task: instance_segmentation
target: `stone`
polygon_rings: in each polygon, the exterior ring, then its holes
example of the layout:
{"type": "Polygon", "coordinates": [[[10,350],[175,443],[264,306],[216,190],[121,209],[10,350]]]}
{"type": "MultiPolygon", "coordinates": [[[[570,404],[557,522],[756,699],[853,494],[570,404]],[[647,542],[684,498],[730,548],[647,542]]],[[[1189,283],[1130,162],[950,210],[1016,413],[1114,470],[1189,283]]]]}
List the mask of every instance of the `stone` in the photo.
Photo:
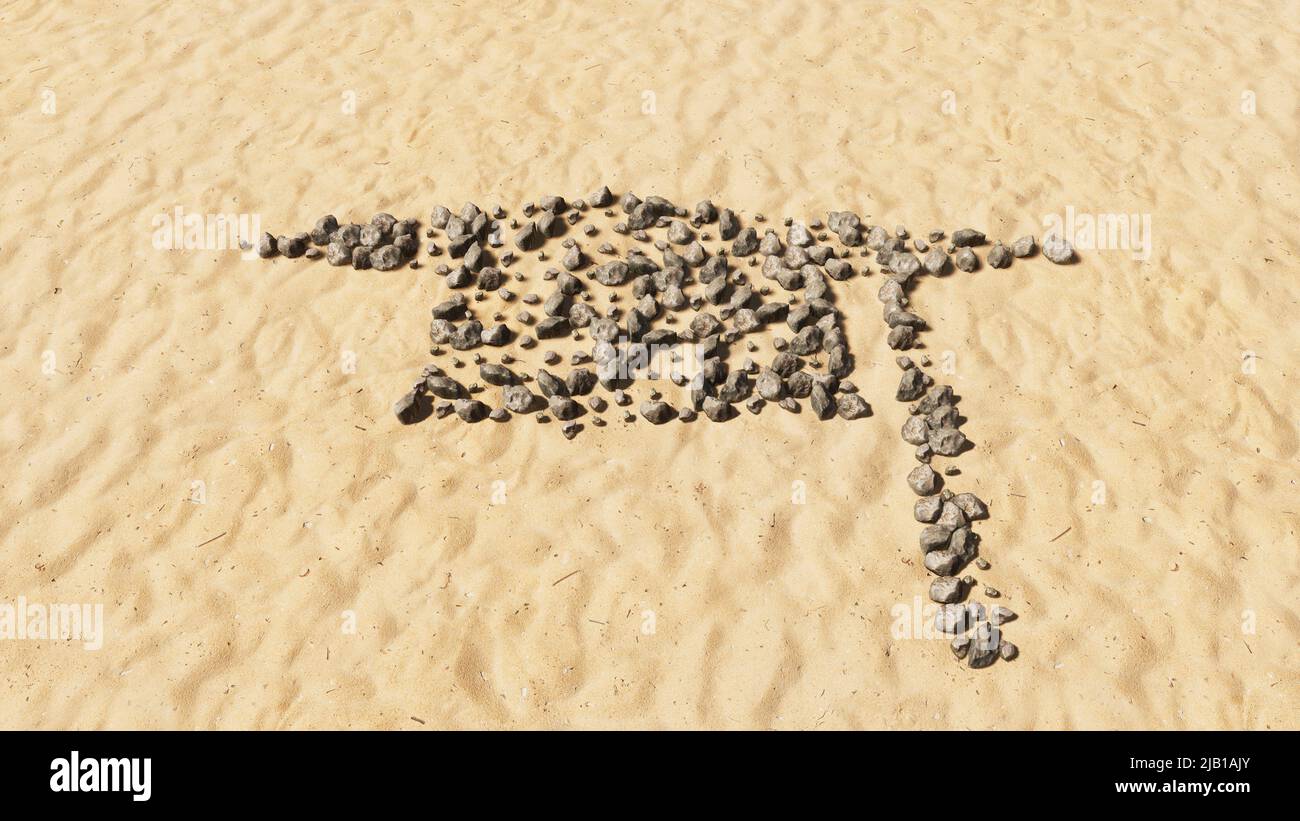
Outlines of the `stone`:
{"type": "Polygon", "coordinates": [[[927,465],[920,465],[909,472],[907,479],[908,486],[919,496],[932,496],[938,489],[942,479],[927,465]]]}
{"type": "Polygon", "coordinates": [[[1018,647],[1014,644],[1004,640],[1000,643],[999,650],[999,656],[1005,661],[1013,661],[1018,655],[1018,647]]]}
{"type": "Polygon", "coordinates": [[[687,245],[694,239],[694,235],[689,226],[679,220],[673,220],[668,227],[667,235],[668,241],[676,245],[687,245]]]}
{"type": "Polygon", "coordinates": [[[830,393],[821,382],[815,382],[812,387],[810,394],[810,403],[814,412],[818,419],[823,420],[828,419],[835,411],[835,403],[830,393]]]}
{"type": "Polygon", "coordinates": [[[1027,235],[1019,238],[1012,243],[1011,250],[1014,257],[1019,258],[1025,258],[1033,255],[1037,248],[1035,238],[1031,235],[1027,235]]]}
{"type": "Polygon", "coordinates": [[[545,240],[545,236],[538,226],[536,222],[530,221],[521,229],[516,233],[513,241],[517,248],[523,251],[530,251],[541,247],[545,240]]]}
{"type": "Polygon", "coordinates": [[[425,381],[426,388],[436,397],[449,400],[459,398],[463,395],[464,389],[456,380],[443,376],[428,376],[425,381]]]}
{"type": "Polygon", "coordinates": [[[968,247],[964,247],[959,249],[954,258],[954,264],[956,268],[964,272],[969,273],[974,272],[978,267],[978,259],[972,250],[968,247]]]}
{"type": "Polygon", "coordinates": [[[988,265],[995,269],[1000,269],[1008,267],[1011,263],[1012,257],[1011,251],[1004,245],[998,241],[989,252],[987,256],[988,265]]]}
{"type": "Polygon", "coordinates": [[[950,641],[950,648],[955,657],[959,660],[964,659],[968,652],[971,639],[965,635],[959,635],[950,641]]]}
{"type": "Polygon", "coordinates": [[[981,622],[976,628],[971,637],[971,642],[967,658],[968,666],[973,669],[977,669],[989,666],[996,660],[1001,640],[1001,630],[987,622],[981,622]]]}
{"type": "Polygon", "coordinates": [[[759,243],[756,230],[751,226],[742,230],[737,236],[733,243],[731,252],[733,256],[740,257],[745,257],[754,254],[759,248],[759,243]]]}
{"type": "Polygon", "coordinates": [[[641,415],[653,425],[661,425],[676,418],[677,414],[666,401],[650,400],[641,402],[641,415]]]}
{"type": "Polygon", "coordinates": [[[462,351],[471,350],[478,347],[482,344],[482,336],[483,328],[481,323],[476,320],[468,320],[460,326],[452,336],[450,343],[454,349],[462,351]]]}
{"type": "Polygon", "coordinates": [[[822,334],[819,328],[815,326],[808,326],[803,328],[791,339],[789,349],[792,353],[802,356],[807,356],[817,353],[821,350],[822,334]]]}
{"type": "Polygon", "coordinates": [[[968,492],[954,495],[951,501],[962,511],[969,520],[980,520],[989,518],[987,505],[974,494],[968,492]]]}
{"type": "Polygon", "coordinates": [[[941,275],[945,270],[949,262],[949,258],[947,253],[937,246],[931,248],[925,255],[922,261],[922,265],[929,274],[934,275],[941,275]]]}
{"type": "Polygon", "coordinates": [[[785,396],[785,384],[780,374],[769,368],[764,368],[760,374],[755,384],[755,388],[759,396],[768,401],[778,402],[785,396]]]}
{"type": "Polygon", "coordinates": [[[960,571],[966,560],[965,554],[949,549],[938,549],[926,553],[922,563],[929,572],[942,577],[950,577],[960,571]]]}
{"type": "Polygon", "coordinates": [[[867,233],[866,243],[868,248],[874,251],[878,251],[882,249],[889,238],[887,230],[882,226],[872,226],[867,233]]]}
{"type": "Polygon", "coordinates": [[[584,255],[579,247],[575,245],[569,249],[561,260],[562,266],[568,271],[574,271],[579,269],[584,266],[586,261],[584,255]]]}
{"type": "Polygon", "coordinates": [[[544,339],[557,338],[569,335],[570,331],[570,324],[568,318],[563,316],[550,316],[545,319],[540,321],[536,327],[536,336],[540,339],[544,339]]]}
{"type": "Polygon", "coordinates": [[[1074,259],[1075,251],[1070,242],[1056,235],[1052,234],[1044,238],[1042,248],[1043,255],[1055,264],[1068,264],[1074,259]]]}
{"type": "Polygon", "coordinates": [[[901,434],[904,441],[912,445],[920,445],[928,441],[929,433],[929,429],[925,422],[923,417],[917,416],[910,416],[904,424],[902,428],[901,434]]]}
{"type": "Polygon", "coordinates": [[[570,372],[564,380],[569,394],[573,396],[581,396],[589,394],[595,387],[598,382],[596,374],[588,368],[577,368],[570,372]]]}
{"type": "Polygon", "coordinates": [[[420,390],[420,385],[407,393],[393,405],[393,410],[399,421],[404,425],[414,424],[424,420],[432,413],[432,400],[420,390]]]}
{"type": "Polygon", "coordinates": [[[967,632],[974,621],[970,609],[962,604],[945,604],[937,609],[934,622],[936,629],[943,633],[954,634],[961,634],[967,632]]]}
{"type": "Polygon", "coordinates": [[[737,369],[729,373],[723,383],[718,387],[717,395],[720,400],[729,403],[740,402],[749,397],[751,390],[751,385],[747,374],[742,370],[737,369]]]}
{"type": "Polygon", "coordinates": [[[525,414],[532,412],[537,402],[537,397],[526,387],[522,385],[512,385],[505,387],[503,392],[505,408],[515,413],[525,414]]]}
{"type": "Polygon", "coordinates": [[[496,324],[490,328],[484,329],[481,333],[480,339],[484,344],[496,347],[501,347],[509,343],[512,337],[512,333],[506,324],[496,324]]]}
{"type": "Polygon", "coordinates": [[[551,395],[547,401],[548,410],[557,420],[568,421],[576,418],[582,414],[582,409],[580,405],[568,396],[558,395],[551,395]]]}
{"type": "Polygon", "coordinates": [[[803,222],[793,221],[788,228],[786,241],[790,246],[799,247],[805,247],[813,244],[813,238],[807,226],[803,222]]]}
{"type": "Polygon", "coordinates": [[[544,397],[550,398],[556,396],[568,396],[568,390],[567,383],[544,369],[539,369],[536,380],[538,387],[544,397]]]}
{"type": "Polygon", "coordinates": [[[336,242],[330,242],[326,248],[325,257],[328,263],[333,266],[344,266],[352,263],[352,249],[348,246],[342,243],[336,242]]]}
{"type": "Polygon", "coordinates": [[[484,362],[480,366],[480,375],[482,379],[490,385],[499,386],[505,386],[512,385],[516,380],[515,374],[509,369],[504,366],[497,364],[484,362]]]}
{"type": "Polygon", "coordinates": [[[899,386],[896,391],[896,401],[909,402],[918,399],[924,394],[927,387],[926,374],[918,368],[910,368],[901,375],[899,386]]]}
{"type": "Polygon", "coordinates": [[[982,232],[967,228],[955,230],[952,235],[952,244],[958,247],[964,247],[983,245],[987,239],[982,232]]]}
{"type": "Polygon", "coordinates": [[[968,521],[963,511],[956,505],[952,501],[943,502],[941,512],[936,522],[938,526],[950,532],[967,525],[968,521]]]}
{"type": "Polygon", "coordinates": [[[942,575],[930,584],[930,599],[940,604],[952,604],[961,600],[966,588],[962,584],[962,580],[952,575],[942,575]]]}
{"type": "Polygon", "coordinates": [[[597,267],[592,273],[592,278],[601,284],[612,287],[622,285],[629,277],[631,269],[627,262],[620,260],[615,260],[597,267]]]}
{"type": "Polygon", "coordinates": [[[707,418],[714,422],[723,422],[730,418],[733,411],[730,404],[712,396],[706,396],[703,400],[701,409],[707,418]]]}
{"type": "Polygon", "coordinates": [[[989,620],[992,625],[998,626],[1014,620],[1018,617],[1014,612],[1007,608],[999,605],[991,608],[989,612],[989,620]]]}
{"type": "Polygon", "coordinates": [[[928,442],[933,452],[939,455],[951,457],[959,455],[967,446],[968,441],[964,434],[955,428],[945,427],[930,432],[928,442]]]}
{"type": "Polygon", "coordinates": [[[932,524],[922,529],[919,539],[919,542],[923,552],[927,553],[933,551],[945,549],[949,546],[952,531],[937,524],[932,524]]]}
{"type": "Polygon", "coordinates": [[[467,398],[460,398],[453,401],[454,412],[464,421],[471,423],[477,422],[487,417],[490,411],[486,405],[478,400],[467,398]]]}
{"type": "Polygon", "coordinates": [[[853,420],[869,416],[871,412],[869,404],[858,393],[840,393],[837,402],[837,412],[840,417],[846,420],[853,420]]]}
{"type": "Polygon", "coordinates": [[[928,523],[932,523],[936,521],[940,515],[943,503],[942,498],[937,495],[933,495],[918,499],[914,506],[914,517],[919,522],[928,523]]]}
{"type": "MultiPolygon", "coordinates": [[[[737,236],[741,229],[739,221],[734,213],[731,209],[724,209],[720,212],[719,219],[719,236],[722,241],[730,241],[737,236]]],[[[756,235],[754,239],[756,245],[756,235]]]]}
{"type": "Polygon", "coordinates": [[[900,325],[892,328],[887,337],[887,343],[890,348],[894,350],[908,350],[913,347],[915,339],[915,332],[912,327],[900,325]]]}

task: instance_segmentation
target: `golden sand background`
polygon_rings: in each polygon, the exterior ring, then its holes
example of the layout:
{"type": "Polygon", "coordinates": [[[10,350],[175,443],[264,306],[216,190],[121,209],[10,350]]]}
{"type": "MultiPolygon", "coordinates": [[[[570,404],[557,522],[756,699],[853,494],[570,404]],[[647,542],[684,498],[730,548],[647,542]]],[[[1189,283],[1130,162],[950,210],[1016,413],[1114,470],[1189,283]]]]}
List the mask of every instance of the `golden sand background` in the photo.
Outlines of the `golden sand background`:
{"type": "Polygon", "coordinates": [[[9,3],[2,9],[0,362],[6,387],[0,417],[0,599],[105,603],[109,634],[97,653],[55,642],[0,642],[0,726],[53,728],[672,727],[1274,728],[1299,726],[1297,351],[1297,4],[1058,2],[1011,4],[605,3],[274,3],[9,3]],[[913,466],[875,292],[880,275],[838,286],[872,419],[821,424],[772,409],[725,424],[589,427],[573,443],[530,419],[466,426],[453,418],[400,428],[389,409],[427,360],[427,312],[447,291],[429,269],[378,274],[297,261],[245,262],[233,253],[155,251],[151,219],[170,211],[259,213],[269,231],[305,230],[323,212],[359,221],[380,210],[425,218],[434,204],[518,205],[548,192],[582,197],[603,182],[622,190],[808,219],[844,207],[887,226],[980,228],[1009,241],[1063,211],[1151,214],[1154,244],[1146,262],[1123,250],[1085,252],[1076,267],[1036,261],[919,283],[914,302],[933,324],[928,353],[954,352],[967,433],[978,443],[952,487],[981,494],[994,513],[979,529],[993,570],[980,574],[1022,618],[1006,630],[1022,658],[978,672],[955,663],[943,642],[892,640],[890,608],[925,593],[904,474],[913,466]],[[792,481],[805,481],[807,504],[791,504],[792,481]]]}

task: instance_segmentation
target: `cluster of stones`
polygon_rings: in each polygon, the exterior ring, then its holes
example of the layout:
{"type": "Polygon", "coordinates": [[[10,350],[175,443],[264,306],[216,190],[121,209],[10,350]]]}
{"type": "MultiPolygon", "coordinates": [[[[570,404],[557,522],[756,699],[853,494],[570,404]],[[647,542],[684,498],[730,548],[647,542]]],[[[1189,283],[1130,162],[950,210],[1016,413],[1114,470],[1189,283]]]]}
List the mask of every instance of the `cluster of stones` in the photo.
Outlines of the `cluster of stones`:
{"type": "MultiPolygon", "coordinates": [[[[1002,637],[1002,625],[1017,617],[1010,609],[967,600],[977,587],[977,579],[961,573],[972,561],[981,571],[990,568],[987,560],[979,556],[979,539],[971,524],[988,516],[987,505],[972,493],[952,493],[931,464],[934,457],[954,458],[972,447],[960,428],[964,419],[957,410],[958,399],[949,385],[937,385],[931,375],[922,369],[931,363],[924,355],[920,365],[902,354],[895,359],[902,372],[895,400],[909,403],[909,417],[901,429],[902,440],[915,447],[914,457],[920,464],[907,475],[907,484],[919,498],[914,507],[914,518],[924,526],[919,537],[925,570],[934,575],[928,597],[940,606],[934,618],[937,630],[954,636],[950,644],[953,654],[972,668],[988,667],[999,657],[1010,662],[1019,653],[1016,646],[1002,637]]],[[[937,230],[907,246],[909,233],[900,225],[891,236],[881,227],[870,228],[866,240],[887,277],[877,293],[883,305],[883,319],[889,328],[887,343],[893,350],[911,350],[928,323],[910,308],[908,293],[916,275],[942,276],[952,264],[959,271],[974,272],[980,263],[973,249],[987,242],[984,233],[969,228],[954,231],[947,249],[940,247],[945,233],[937,230]]],[[[1009,267],[1012,259],[1032,256],[1037,248],[1034,237],[1026,236],[1008,246],[996,242],[987,255],[987,264],[995,269],[1009,267]]],[[[1051,260],[1063,265],[1073,258],[1073,248],[1054,236],[1044,244],[1052,247],[1051,260]]],[[[986,586],[983,591],[987,598],[999,598],[997,589],[986,586]]],[[[951,464],[943,472],[952,477],[960,472],[951,464]]]]}
{"type": "MultiPolygon", "coordinates": [[[[769,402],[796,414],[805,398],[817,419],[866,417],[872,410],[847,378],[855,367],[828,282],[852,277],[854,269],[804,223],[789,220],[784,239],[770,228],[760,240],[754,227],[743,227],[736,213],[703,200],[689,213],[663,197],[625,194],[618,201],[605,186],[587,198],[571,203],[556,195],[522,207],[525,223],[506,219],[499,207],[490,220],[471,202],[455,216],[441,206],[432,213],[431,226],[445,230],[447,255],[459,264],[436,267],[455,294],[434,307],[430,330],[431,354],[505,346],[516,340],[526,350],[543,340],[564,337],[591,341],[592,349],[574,354],[568,375],[517,373],[507,352],[492,363],[476,352],[481,382],[501,388],[501,402],[494,409],[477,397],[485,390],[477,383],[466,386],[437,365],[426,366],[419,381],[394,405],[396,416],[405,424],[454,413],[464,421],[507,420],[514,414],[535,414],[540,421],[560,420],[562,433],[570,439],[583,429],[578,419],[590,411],[599,427],[611,402],[593,393],[599,386],[623,412],[625,422],[634,420],[627,391],[634,373],[657,353],[693,343],[697,373],[687,375],[674,365],[667,377],[689,392],[689,401],[675,409],[656,390],[639,407],[640,416],[653,424],[694,421],[699,414],[718,423],[734,417],[738,405],[757,415],[769,402]],[[612,230],[654,247],[658,260],[638,246],[621,255],[605,242],[594,252],[609,259],[597,264],[576,239],[564,238],[558,267],[548,268],[542,277],[554,287],[549,295],[524,294],[512,328],[504,314],[497,312],[488,326],[474,316],[474,306],[493,295],[506,304],[516,299],[505,272],[526,253],[547,261],[546,241],[563,237],[592,208],[608,208],[605,216],[615,217],[617,206],[625,216],[612,230]],[[734,369],[726,361],[731,346],[743,343],[751,354],[759,349],[746,335],[783,324],[791,335],[774,339],[775,354],[770,364],[761,367],[750,356],[734,369]],[[593,283],[610,289],[605,310],[596,310],[593,283]],[[758,269],[772,284],[754,284],[739,261],[758,269]],[[623,289],[631,290],[632,303],[625,312],[617,302],[623,289]],[[508,224],[513,248],[498,254],[508,224]],[[708,249],[714,229],[721,244],[708,249]]],[[[589,238],[599,233],[589,222],[581,231],[589,238]]],[[[559,364],[558,355],[548,351],[546,365],[559,364]]]]}
{"type": "Polygon", "coordinates": [[[334,215],[323,216],[309,232],[277,236],[266,233],[259,239],[256,250],[260,257],[269,258],[279,255],[283,257],[316,259],[322,256],[333,266],[349,265],[358,270],[373,268],[382,271],[393,270],[409,262],[412,267],[419,267],[415,258],[419,250],[418,221],[413,219],[399,220],[388,213],[379,213],[364,225],[354,224],[340,225],[334,215]]]}
{"type": "MultiPolygon", "coordinates": [[[[635,421],[628,389],[637,366],[652,361],[651,352],[694,343],[699,356],[699,372],[689,377],[675,367],[669,375],[674,384],[689,389],[689,404],[675,409],[655,390],[639,407],[640,416],[655,425],[704,417],[719,423],[735,416],[737,404],[756,414],[769,402],[796,414],[805,398],[818,418],[860,419],[872,412],[848,378],[854,367],[830,284],[856,276],[852,256],[873,257],[886,278],[878,290],[890,349],[911,351],[928,323],[911,309],[908,293],[917,276],[979,270],[975,248],[987,244],[984,233],[971,229],[954,230],[946,249],[942,230],[909,240],[907,229],[864,224],[853,211],[829,211],[825,224],[785,219],[785,232],[742,225],[736,213],[703,200],[689,213],[663,197],[615,196],[604,186],[583,201],[551,195],[522,207],[523,224],[497,206],[489,213],[468,202],[456,215],[442,205],[433,210],[426,233],[428,256],[451,258],[434,270],[454,293],[432,309],[430,354],[473,351],[481,382],[502,390],[495,409],[480,399],[483,384],[464,384],[435,363],[424,366],[419,379],[393,407],[403,425],[453,414],[467,422],[509,420],[513,414],[533,414],[540,421],[560,420],[562,433],[571,440],[583,427],[578,420],[590,411],[597,427],[612,404],[622,408],[624,422],[635,421]],[[486,324],[474,316],[475,306],[494,296],[505,304],[517,299],[508,270],[527,253],[548,261],[544,246],[560,239],[560,262],[542,275],[554,288],[546,298],[527,292],[511,326],[500,310],[486,324]],[[516,340],[523,350],[562,337],[591,341],[593,348],[574,353],[568,374],[517,372],[507,351],[490,363],[477,349],[501,348],[516,340]],[[638,246],[621,255],[607,242],[594,249],[600,264],[568,233],[593,208],[625,216],[612,229],[658,251],[658,262],[638,246]],[[774,338],[771,364],[760,366],[749,357],[736,369],[726,363],[729,348],[743,341],[749,353],[759,348],[747,335],[784,324],[791,336],[774,338]],[[630,288],[633,304],[624,312],[614,289],[603,312],[596,310],[591,282],[610,289],[630,288]],[[755,268],[767,284],[755,283],[743,268],[755,268]],[[827,230],[838,238],[838,249],[827,243],[827,230]],[[720,245],[708,249],[715,226],[720,245]]],[[[969,600],[978,582],[962,572],[970,564],[987,571],[972,524],[989,516],[986,504],[972,493],[952,493],[931,464],[934,457],[954,458],[970,448],[951,385],[937,385],[921,364],[901,354],[897,401],[912,403],[901,433],[920,463],[906,478],[915,495],[924,567],[934,576],[928,596],[939,605],[935,627],[950,635],[953,654],[974,669],[1017,657],[1017,647],[1001,637],[1001,626],[1017,617],[1009,608],[969,600]]],[[[380,213],[366,225],[340,225],[332,214],[321,218],[310,232],[289,236],[264,235],[256,246],[260,256],[324,258],[333,265],[392,270],[404,264],[417,268],[419,222],[380,213]]],[[[1007,245],[995,241],[984,263],[998,270],[1039,250],[1032,235],[1007,245]]],[[[1042,254],[1057,265],[1073,262],[1074,250],[1066,240],[1051,235],[1043,240],[1042,254]]],[[[600,231],[588,221],[581,232],[590,239],[600,231]]],[[[562,360],[551,350],[543,359],[552,368],[562,360]]],[[[986,585],[983,596],[996,600],[1000,592],[986,585]]]]}

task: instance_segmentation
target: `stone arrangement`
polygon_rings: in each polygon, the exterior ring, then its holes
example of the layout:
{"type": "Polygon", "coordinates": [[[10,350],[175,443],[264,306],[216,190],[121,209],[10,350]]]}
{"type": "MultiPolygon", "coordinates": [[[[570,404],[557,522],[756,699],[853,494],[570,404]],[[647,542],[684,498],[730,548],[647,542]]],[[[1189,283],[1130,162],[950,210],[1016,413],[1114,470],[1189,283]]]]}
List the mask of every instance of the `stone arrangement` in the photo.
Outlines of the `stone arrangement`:
{"type": "MultiPolygon", "coordinates": [[[[988,506],[972,493],[954,493],[944,486],[944,477],[961,474],[953,464],[938,473],[931,464],[935,457],[954,458],[973,447],[960,428],[964,420],[957,409],[958,399],[951,386],[938,384],[924,369],[931,363],[925,355],[919,364],[904,354],[895,359],[902,373],[894,399],[909,404],[909,417],[901,429],[901,438],[912,447],[918,464],[905,478],[910,489],[919,497],[914,506],[914,518],[924,526],[919,536],[924,568],[935,577],[929,587],[929,598],[940,606],[935,618],[935,629],[954,636],[950,644],[953,655],[975,669],[989,666],[999,657],[1009,662],[1018,655],[1018,647],[1002,637],[1002,625],[1017,618],[1009,608],[969,600],[979,583],[972,575],[958,575],[972,563],[982,572],[992,566],[979,553],[979,538],[972,528],[974,522],[988,517],[988,506]]],[[[883,305],[883,319],[888,327],[887,345],[897,351],[912,350],[928,323],[911,309],[908,293],[917,275],[944,276],[951,268],[971,274],[981,266],[974,249],[987,243],[984,233],[967,227],[954,231],[946,248],[941,247],[945,233],[938,229],[908,244],[909,232],[901,225],[891,235],[881,226],[870,227],[865,240],[886,278],[876,294],[883,305]]],[[[1007,246],[996,241],[985,256],[990,268],[1009,268],[1013,259],[1033,256],[1037,249],[1033,236],[1024,236],[1007,246]]],[[[1056,264],[1072,263],[1075,252],[1068,242],[1052,235],[1044,243],[1044,256],[1056,264]]],[[[985,585],[983,595],[991,600],[1001,597],[998,589],[985,585]]],[[[832,219],[856,221],[856,216],[832,215],[832,219]]]]}
{"type": "MultiPolygon", "coordinates": [[[[574,203],[554,194],[523,205],[517,219],[498,206],[487,212],[470,202],[454,214],[445,206],[434,208],[425,231],[427,257],[450,259],[433,269],[454,293],[432,308],[430,353],[471,352],[479,379],[467,385],[438,363],[430,363],[393,409],[403,425],[453,415],[468,423],[532,414],[539,422],[559,421],[562,435],[571,440],[583,430],[582,418],[601,428],[608,412],[629,425],[637,420],[628,390],[637,379],[659,380],[661,365],[683,394],[678,408],[653,389],[638,408],[640,417],[654,425],[705,418],[724,423],[741,407],[758,415],[768,403],[801,414],[805,399],[817,420],[870,417],[872,410],[848,378],[855,369],[831,285],[870,275],[869,258],[885,277],[878,291],[890,349],[912,350],[928,323],[911,309],[908,293],[916,276],[978,271],[976,249],[988,243],[982,231],[955,230],[945,248],[943,230],[911,239],[906,228],[865,225],[853,211],[835,211],[806,223],[786,217],[783,232],[767,227],[760,213],[746,227],[734,211],[703,200],[690,212],[660,196],[615,195],[605,186],[574,203]],[[564,375],[540,367],[534,375],[518,368],[506,345],[530,351],[544,339],[580,342],[564,375]],[[531,255],[544,265],[553,240],[559,265],[544,268],[550,294],[525,293],[511,323],[505,314],[525,276],[522,263],[531,255]],[[636,243],[622,254],[607,241],[590,250],[572,232],[594,244],[601,231],[588,217],[595,208],[617,221],[611,231],[636,243]],[[726,361],[734,345],[757,354],[756,336],[771,331],[772,361],[761,366],[749,355],[735,368],[726,361]],[[632,303],[625,312],[618,303],[629,289],[632,303]],[[489,404],[487,386],[498,389],[498,400],[489,404]]],[[[925,371],[930,359],[898,355],[902,374],[895,399],[912,404],[901,437],[914,448],[918,466],[909,473],[924,566],[933,576],[928,596],[939,605],[934,626],[953,637],[952,653],[974,669],[1017,657],[1017,648],[1000,634],[1014,612],[970,600],[979,582],[963,572],[972,562],[980,571],[990,569],[971,525],[989,515],[987,505],[972,493],[952,493],[932,464],[935,457],[954,458],[973,447],[962,431],[957,396],[925,371]]],[[[365,224],[340,225],[333,215],[322,217],[308,233],[259,238],[258,255],[327,260],[330,265],[385,271],[420,267],[420,222],[380,213],[365,224]]],[[[996,241],[985,254],[985,264],[998,270],[1038,251],[1035,239],[1026,235],[1008,246],[996,241]]],[[[1074,250],[1066,240],[1045,237],[1041,254],[1058,265],[1073,262],[1074,250]]],[[[553,349],[542,360],[553,369],[563,361],[553,349]]],[[[999,591],[985,585],[982,595],[996,600],[999,591]]],[[[452,371],[468,366],[453,353],[452,371]]],[[[960,474],[951,464],[942,474],[960,474]]]]}

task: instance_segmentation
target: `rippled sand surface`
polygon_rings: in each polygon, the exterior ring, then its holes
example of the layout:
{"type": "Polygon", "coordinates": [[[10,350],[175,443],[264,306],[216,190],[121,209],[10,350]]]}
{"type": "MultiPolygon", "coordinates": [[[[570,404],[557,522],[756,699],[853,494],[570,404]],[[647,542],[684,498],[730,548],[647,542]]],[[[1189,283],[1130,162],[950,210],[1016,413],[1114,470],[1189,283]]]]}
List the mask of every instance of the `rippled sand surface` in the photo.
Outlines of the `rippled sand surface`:
{"type": "Polygon", "coordinates": [[[9,3],[0,14],[8,70],[1,81],[0,362],[6,385],[0,416],[0,599],[104,604],[103,649],[50,641],[0,641],[0,726],[51,728],[549,727],[882,728],[1296,728],[1300,693],[1297,311],[1297,19],[1274,4],[1163,3],[1139,16],[1128,3],[835,5],[711,3],[332,4],[325,10],[276,1],[255,4],[9,3]],[[920,282],[913,300],[933,325],[926,353],[947,358],[975,448],[950,486],[979,493],[993,510],[979,529],[993,569],[979,574],[1021,618],[1006,629],[1022,657],[975,672],[955,663],[944,641],[896,638],[892,611],[926,594],[905,474],[913,466],[872,276],[837,286],[871,419],[823,424],[773,409],[723,425],[611,425],[566,442],[555,424],[464,425],[452,418],[401,428],[389,409],[426,363],[429,307],[448,292],[428,268],[380,274],[287,260],[243,261],[238,252],[156,250],[153,219],[168,213],[250,213],[274,232],[305,229],[324,212],[359,221],[380,210],[424,218],[435,204],[517,205],[550,192],[582,197],[602,183],[691,205],[706,196],[741,213],[810,218],[845,207],[892,228],[977,227],[1002,240],[1042,231],[1049,213],[1149,216],[1150,250],[1081,248],[1081,264],[1058,268],[1041,259],[920,282]]]}

